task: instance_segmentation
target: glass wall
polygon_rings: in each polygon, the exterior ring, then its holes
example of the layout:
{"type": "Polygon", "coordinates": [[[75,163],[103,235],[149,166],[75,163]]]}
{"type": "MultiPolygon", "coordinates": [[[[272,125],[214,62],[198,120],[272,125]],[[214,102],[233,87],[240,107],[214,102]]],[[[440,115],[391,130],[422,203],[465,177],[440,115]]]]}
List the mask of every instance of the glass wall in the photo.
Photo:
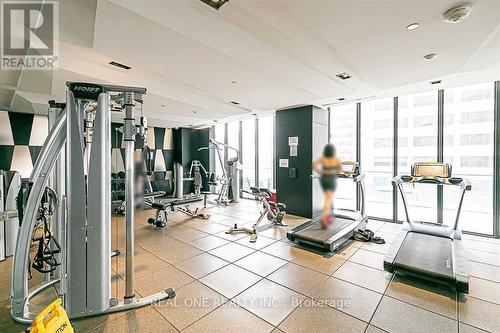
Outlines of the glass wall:
{"type": "Polygon", "coordinates": [[[273,189],[274,185],[273,181],[274,177],[274,157],[273,159],[274,151],[273,147],[274,139],[274,118],[273,116],[258,118],[258,131],[259,147],[258,166],[259,170],[258,174],[259,178],[259,187],[273,189]]]}
{"type": "MultiPolygon", "coordinates": [[[[239,144],[239,122],[232,122],[227,124],[228,130],[227,144],[232,147],[236,148],[239,152],[240,149],[239,144]]],[[[230,149],[228,151],[228,159],[231,158],[235,157],[236,154],[237,153],[230,149]]]]}
{"type": "MultiPolygon", "coordinates": [[[[349,104],[332,107],[330,109],[330,142],[335,145],[338,157],[343,161],[349,160],[354,161],[356,160],[356,103],[349,104]]],[[[339,207],[352,209],[356,209],[356,187],[352,184],[350,184],[345,181],[340,181],[335,196],[335,205],[339,207]]]]}
{"type": "Polygon", "coordinates": [[[391,181],[393,174],[393,98],[365,102],[361,104],[361,168],[365,175],[366,201],[366,212],[369,216],[373,216],[385,218],[392,218],[393,214],[392,202],[393,194],[391,181]]]}
{"type": "MultiPolygon", "coordinates": [[[[472,190],[466,194],[461,214],[460,227],[465,231],[491,235],[495,232],[493,207],[494,203],[495,115],[494,105],[495,84],[488,83],[403,96],[398,96],[397,149],[397,174],[410,174],[412,164],[416,162],[437,161],[438,149],[443,152],[443,161],[453,165],[452,176],[469,178],[472,183],[472,190]],[[439,110],[443,110],[443,122],[438,124],[439,110]],[[442,147],[438,147],[438,138],[442,134],[442,147]],[[438,95],[443,97],[438,102],[438,95]]],[[[394,172],[394,105],[395,97],[330,107],[330,140],[336,147],[337,153],[341,160],[356,160],[356,154],[360,153],[361,171],[365,174],[366,198],[366,212],[372,218],[404,221],[406,215],[398,192],[397,203],[393,201],[395,192],[391,182],[394,172]],[[357,106],[361,109],[360,123],[357,123],[357,106]],[[397,216],[393,216],[393,206],[397,204],[397,216]],[[359,148],[356,141],[358,129],[360,138],[359,148]]],[[[275,132],[273,116],[243,121],[224,124],[215,126],[215,139],[240,149],[241,156],[243,189],[253,186],[274,188],[274,171],[275,165],[273,147],[275,132]],[[258,135],[258,148],[256,144],[256,135],[258,135]],[[258,134],[255,128],[258,121],[258,134]]],[[[448,185],[438,192],[437,187],[427,184],[406,185],[404,189],[408,200],[410,217],[417,221],[438,222],[442,214],[444,224],[454,224],[458,202],[459,189],[448,185]],[[438,204],[442,199],[443,211],[438,212],[438,204]]],[[[356,208],[356,189],[351,182],[340,180],[335,199],[335,207],[356,208]]],[[[220,165],[216,162],[216,169],[220,174],[220,165]]],[[[220,151],[224,159],[224,151],[220,151]]]]}
{"type": "MultiPolygon", "coordinates": [[[[398,174],[411,174],[411,166],[414,162],[437,161],[437,111],[438,93],[435,91],[430,93],[402,96],[398,98],[398,174]]],[[[413,185],[403,185],[408,199],[410,218],[421,221],[436,222],[437,216],[437,187],[426,184],[417,184],[413,185]]],[[[398,192],[398,219],[402,221],[406,220],[404,207],[400,199],[400,195],[398,192]]]]}
{"type": "MultiPolygon", "coordinates": [[[[466,194],[460,218],[460,227],[464,230],[487,234],[493,234],[493,192],[494,114],[494,83],[483,84],[445,90],[444,113],[444,137],[450,137],[448,144],[444,142],[444,161],[453,164],[452,172],[454,176],[468,178],[472,184],[472,190],[466,194]]],[[[459,199],[459,188],[446,187],[444,191],[443,212],[444,223],[453,224],[459,199]]]]}
{"type": "Polygon", "coordinates": [[[245,149],[242,149],[242,181],[243,179],[242,188],[247,189],[251,186],[255,186],[255,151],[255,119],[251,119],[249,120],[244,120],[242,123],[242,147],[245,149]]]}
{"type": "MultiPolygon", "coordinates": [[[[219,142],[224,143],[225,141],[225,124],[219,124],[215,126],[215,140],[219,142]]],[[[223,173],[222,168],[222,166],[219,160],[217,153],[214,155],[215,159],[215,171],[216,175],[220,177],[223,173]]],[[[225,150],[220,148],[219,153],[223,163],[225,164],[226,159],[225,156],[225,150]]]]}

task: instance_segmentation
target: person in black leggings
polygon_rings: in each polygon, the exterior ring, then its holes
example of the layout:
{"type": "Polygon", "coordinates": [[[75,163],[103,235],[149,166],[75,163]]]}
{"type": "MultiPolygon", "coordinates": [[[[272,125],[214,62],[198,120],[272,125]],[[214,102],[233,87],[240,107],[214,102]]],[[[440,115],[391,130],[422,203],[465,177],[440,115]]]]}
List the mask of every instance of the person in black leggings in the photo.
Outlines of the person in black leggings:
{"type": "Polygon", "coordinates": [[[334,193],[336,189],[339,170],[341,170],[341,160],[337,157],[335,148],[333,144],[329,143],[324,147],[322,156],[313,161],[312,169],[319,177],[320,183],[325,195],[324,197],[323,214],[320,220],[321,226],[325,228],[329,226],[334,221],[334,216],[331,214],[333,206],[334,193]]]}

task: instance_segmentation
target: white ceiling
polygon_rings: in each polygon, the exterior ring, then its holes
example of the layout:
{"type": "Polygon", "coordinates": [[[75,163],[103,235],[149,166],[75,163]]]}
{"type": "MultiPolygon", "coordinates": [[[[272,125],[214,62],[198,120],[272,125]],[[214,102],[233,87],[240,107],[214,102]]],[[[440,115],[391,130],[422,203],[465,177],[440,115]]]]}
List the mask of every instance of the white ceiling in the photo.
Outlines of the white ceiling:
{"type": "Polygon", "coordinates": [[[65,80],[75,80],[141,86],[148,88],[143,110],[152,124],[172,127],[213,123],[212,119],[225,120],[251,117],[252,113],[264,113],[289,106],[304,104],[324,105],[337,102],[337,98],[354,99],[414,92],[483,81],[500,79],[500,0],[471,0],[474,9],[470,17],[460,24],[446,24],[441,18],[443,12],[460,2],[451,0],[231,0],[217,11],[197,0],[66,0],[60,2],[59,70],[51,72],[32,71],[0,72],[0,107],[23,112],[44,113],[48,99],[64,100],[65,80]],[[108,65],[111,60],[133,67],[128,71],[108,65]],[[353,77],[343,82],[334,75],[347,71],[353,77]],[[420,22],[419,28],[410,32],[404,27],[413,22],[420,22]],[[437,58],[428,62],[421,57],[429,53],[438,53],[437,58]],[[442,85],[430,87],[429,80],[442,79],[442,85]]]}

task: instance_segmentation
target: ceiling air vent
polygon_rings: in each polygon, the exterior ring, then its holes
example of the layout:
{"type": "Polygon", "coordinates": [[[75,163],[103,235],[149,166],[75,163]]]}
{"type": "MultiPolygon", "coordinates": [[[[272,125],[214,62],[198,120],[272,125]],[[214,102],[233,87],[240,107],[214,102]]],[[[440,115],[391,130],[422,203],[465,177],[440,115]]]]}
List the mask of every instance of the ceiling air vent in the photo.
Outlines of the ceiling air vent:
{"type": "Polygon", "coordinates": [[[217,10],[223,5],[229,1],[230,0],[200,0],[204,3],[216,9],[217,10]]]}
{"type": "Polygon", "coordinates": [[[343,72],[338,74],[335,76],[341,79],[344,80],[351,78],[351,75],[345,72],[343,72]]]}
{"type": "Polygon", "coordinates": [[[465,4],[449,9],[443,15],[443,20],[448,23],[459,23],[466,19],[470,14],[473,8],[474,7],[470,4],[465,4]]]}
{"type": "Polygon", "coordinates": [[[112,61],[108,63],[111,65],[119,68],[121,68],[126,70],[130,70],[131,68],[131,67],[114,61],[112,61]]]}

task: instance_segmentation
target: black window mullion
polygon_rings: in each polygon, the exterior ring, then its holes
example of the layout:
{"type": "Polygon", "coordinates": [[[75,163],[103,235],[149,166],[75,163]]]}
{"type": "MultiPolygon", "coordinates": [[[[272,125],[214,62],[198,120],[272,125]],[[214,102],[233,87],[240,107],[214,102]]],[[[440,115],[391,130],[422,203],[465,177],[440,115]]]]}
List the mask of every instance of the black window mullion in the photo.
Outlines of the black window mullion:
{"type": "MultiPolygon", "coordinates": [[[[396,177],[398,174],[398,127],[399,126],[398,119],[399,104],[398,103],[398,97],[393,97],[393,124],[394,128],[393,137],[393,177],[396,177]]],[[[398,222],[398,198],[397,187],[393,185],[393,222],[398,222]]]]}
{"type": "Polygon", "coordinates": [[[500,81],[495,81],[494,98],[494,171],[493,182],[494,186],[493,193],[494,202],[493,213],[493,227],[494,237],[500,238],[500,127],[500,81]]]}
{"type": "MultiPolygon", "coordinates": [[[[356,105],[356,160],[359,164],[361,170],[362,170],[361,151],[361,104],[359,101],[356,105]]],[[[359,210],[361,209],[361,202],[360,204],[361,195],[359,186],[357,186],[356,191],[356,209],[359,210]]],[[[366,206],[366,201],[365,204],[366,206]]]]}
{"type": "MultiPolygon", "coordinates": [[[[438,90],[437,121],[437,162],[443,162],[444,148],[444,112],[444,90],[438,90]]],[[[437,190],[437,223],[442,224],[443,222],[443,187],[438,185],[437,190]]]]}
{"type": "Polygon", "coordinates": [[[259,188],[259,139],[258,135],[259,125],[259,120],[257,117],[255,120],[255,186],[259,188]]]}

